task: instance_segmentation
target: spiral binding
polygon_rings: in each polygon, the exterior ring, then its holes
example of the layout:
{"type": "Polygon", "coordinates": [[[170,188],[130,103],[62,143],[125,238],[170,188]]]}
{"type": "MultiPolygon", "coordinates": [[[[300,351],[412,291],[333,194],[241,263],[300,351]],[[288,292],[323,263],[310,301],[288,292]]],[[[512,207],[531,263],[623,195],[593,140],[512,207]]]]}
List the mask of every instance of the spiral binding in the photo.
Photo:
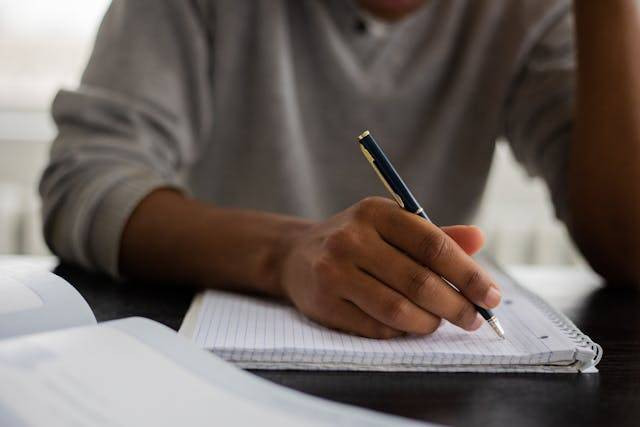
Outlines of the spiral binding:
{"type": "Polygon", "coordinates": [[[544,313],[547,318],[559,328],[572,341],[577,344],[577,360],[579,364],[578,368],[582,371],[595,366],[599,363],[602,357],[603,351],[601,346],[590,339],[590,337],[580,331],[578,327],[567,317],[549,305],[546,301],[536,294],[522,286],[498,265],[494,259],[485,256],[491,267],[505,277],[510,280],[511,284],[523,294],[539,309],[544,313]],[[588,352],[580,351],[580,349],[588,349],[588,352]]]}

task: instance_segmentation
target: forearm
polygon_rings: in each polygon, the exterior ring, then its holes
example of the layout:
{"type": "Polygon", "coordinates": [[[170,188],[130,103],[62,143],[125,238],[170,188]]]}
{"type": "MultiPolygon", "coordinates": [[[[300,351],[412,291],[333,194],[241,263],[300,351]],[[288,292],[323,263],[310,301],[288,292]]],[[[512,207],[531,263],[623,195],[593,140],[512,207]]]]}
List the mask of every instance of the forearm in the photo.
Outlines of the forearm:
{"type": "Polygon", "coordinates": [[[575,0],[575,7],[578,61],[576,117],[569,166],[569,225],[576,241],[595,268],[609,279],[639,282],[640,276],[640,172],[640,6],[633,0],[575,0]]]}
{"type": "Polygon", "coordinates": [[[124,276],[149,281],[188,284],[197,286],[249,290],[272,295],[280,296],[279,264],[291,238],[308,226],[308,222],[291,217],[241,210],[216,208],[186,197],[172,190],[157,190],[144,199],[136,209],[125,227],[121,241],[120,258],[120,271],[124,276]]]}

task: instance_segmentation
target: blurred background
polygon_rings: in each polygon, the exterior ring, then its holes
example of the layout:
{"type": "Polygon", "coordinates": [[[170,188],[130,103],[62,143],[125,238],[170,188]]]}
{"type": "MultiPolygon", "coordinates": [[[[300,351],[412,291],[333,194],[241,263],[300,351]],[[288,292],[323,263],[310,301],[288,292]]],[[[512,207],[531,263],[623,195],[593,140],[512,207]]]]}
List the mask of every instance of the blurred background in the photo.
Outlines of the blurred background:
{"type": "MultiPolygon", "coordinates": [[[[26,254],[43,255],[49,252],[41,237],[37,184],[40,173],[47,161],[49,144],[56,132],[48,112],[53,97],[60,87],[75,87],[88,58],[97,27],[109,1],[105,0],[0,0],[0,254],[26,254]]],[[[570,242],[564,227],[555,220],[546,190],[541,182],[527,177],[514,161],[506,144],[499,143],[489,184],[477,222],[487,232],[488,248],[503,264],[568,264],[583,263],[570,242]]]]}

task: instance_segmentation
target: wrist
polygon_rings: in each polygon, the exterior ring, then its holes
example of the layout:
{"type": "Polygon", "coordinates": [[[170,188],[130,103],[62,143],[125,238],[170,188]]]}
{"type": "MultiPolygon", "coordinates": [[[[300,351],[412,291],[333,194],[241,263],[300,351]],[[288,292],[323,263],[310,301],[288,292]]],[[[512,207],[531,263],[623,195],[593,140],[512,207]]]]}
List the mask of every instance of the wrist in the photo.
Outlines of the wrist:
{"type": "Polygon", "coordinates": [[[292,217],[261,212],[243,210],[208,207],[206,213],[192,235],[198,243],[192,252],[197,255],[191,261],[197,273],[197,284],[201,286],[237,290],[243,290],[271,295],[277,297],[286,297],[281,284],[281,273],[285,258],[292,249],[294,242],[312,223],[292,217]]]}
{"type": "Polygon", "coordinates": [[[313,224],[312,222],[299,220],[294,220],[281,224],[277,229],[277,237],[271,246],[262,268],[263,272],[262,277],[264,277],[270,294],[282,298],[289,299],[288,293],[284,285],[284,276],[285,266],[292,253],[296,250],[297,244],[301,236],[305,234],[313,224]]]}

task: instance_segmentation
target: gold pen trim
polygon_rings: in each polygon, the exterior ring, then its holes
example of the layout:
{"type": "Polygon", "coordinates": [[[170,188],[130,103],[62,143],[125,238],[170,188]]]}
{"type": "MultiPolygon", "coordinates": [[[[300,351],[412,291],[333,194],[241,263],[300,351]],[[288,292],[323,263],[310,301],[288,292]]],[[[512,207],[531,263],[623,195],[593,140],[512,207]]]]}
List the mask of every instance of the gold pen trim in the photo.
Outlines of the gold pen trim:
{"type": "MultiPolygon", "coordinates": [[[[365,147],[361,144],[359,144],[361,150],[363,154],[376,173],[379,178],[385,187],[395,200],[400,207],[404,208],[404,203],[402,199],[394,192],[376,165],[374,159],[365,147]]],[[[366,136],[365,133],[368,135],[368,130],[360,136],[362,137],[366,136]]]]}
{"type": "Polygon", "coordinates": [[[371,135],[369,134],[371,133],[367,130],[366,129],[363,133],[358,136],[358,140],[360,141],[361,140],[367,136],[371,135]]]}

